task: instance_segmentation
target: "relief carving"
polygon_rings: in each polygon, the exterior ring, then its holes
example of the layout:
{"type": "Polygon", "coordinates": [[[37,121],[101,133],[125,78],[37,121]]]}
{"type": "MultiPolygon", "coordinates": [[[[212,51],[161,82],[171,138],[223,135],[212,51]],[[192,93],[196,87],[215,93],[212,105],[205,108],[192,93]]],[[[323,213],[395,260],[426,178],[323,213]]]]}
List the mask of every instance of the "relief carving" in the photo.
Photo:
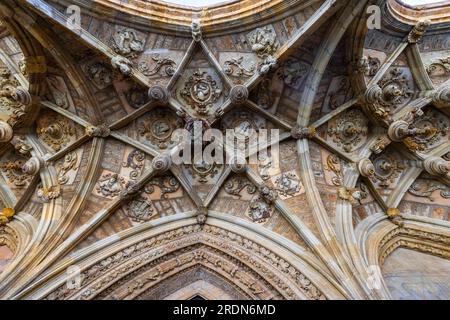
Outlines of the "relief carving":
{"type": "Polygon", "coordinates": [[[70,142],[71,138],[75,133],[75,129],[74,128],[69,120],[59,115],[53,114],[48,114],[45,116],[43,116],[38,119],[37,132],[38,137],[46,144],[50,147],[55,151],[59,151],[60,149],[64,147],[70,142]]]}
{"type": "Polygon", "coordinates": [[[170,58],[161,58],[159,54],[154,55],[150,58],[153,60],[153,65],[151,68],[147,62],[141,62],[138,66],[138,70],[144,74],[144,75],[149,77],[154,76],[160,74],[160,71],[163,70],[163,75],[168,77],[173,76],[177,68],[175,61],[170,58]]]}
{"type": "Polygon", "coordinates": [[[333,138],[332,141],[338,146],[343,148],[347,152],[352,152],[363,143],[368,134],[368,121],[364,114],[359,109],[352,109],[340,115],[336,119],[332,120],[327,132],[329,136],[333,138]]]}
{"type": "Polygon", "coordinates": [[[123,29],[116,32],[116,34],[111,38],[112,46],[115,52],[125,57],[130,58],[134,58],[140,53],[144,51],[144,41],[139,38],[135,30],[128,29],[123,29]]]}
{"type": "Polygon", "coordinates": [[[126,187],[126,183],[124,178],[115,173],[107,173],[102,175],[102,176],[99,180],[98,185],[96,189],[98,193],[99,193],[105,197],[109,198],[113,198],[119,195],[126,187]]]}
{"type": "Polygon", "coordinates": [[[216,81],[205,71],[197,70],[189,77],[183,88],[180,92],[182,98],[196,111],[201,115],[206,115],[212,108],[214,103],[221,97],[222,91],[219,87],[216,81]]]}
{"type": "Polygon", "coordinates": [[[156,109],[150,113],[138,122],[138,133],[153,144],[157,146],[161,149],[165,149],[173,143],[172,139],[172,135],[175,130],[183,127],[183,122],[171,112],[166,110],[160,109],[156,109]]]}

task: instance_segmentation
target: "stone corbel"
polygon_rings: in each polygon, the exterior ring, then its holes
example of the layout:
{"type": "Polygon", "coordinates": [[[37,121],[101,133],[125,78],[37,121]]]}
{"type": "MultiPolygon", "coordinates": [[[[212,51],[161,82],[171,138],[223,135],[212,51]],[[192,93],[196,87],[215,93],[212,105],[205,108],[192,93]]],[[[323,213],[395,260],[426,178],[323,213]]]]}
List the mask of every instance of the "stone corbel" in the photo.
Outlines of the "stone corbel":
{"type": "Polygon", "coordinates": [[[196,19],[192,21],[191,25],[191,29],[192,37],[196,42],[200,42],[202,39],[201,23],[199,19],[196,19]]]}
{"type": "Polygon", "coordinates": [[[422,38],[425,33],[431,22],[430,20],[426,19],[427,20],[422,20],[420,21],[416,24],[408,35],[407,39],[410,44],[414,44],[419,42],[422,38]]]}

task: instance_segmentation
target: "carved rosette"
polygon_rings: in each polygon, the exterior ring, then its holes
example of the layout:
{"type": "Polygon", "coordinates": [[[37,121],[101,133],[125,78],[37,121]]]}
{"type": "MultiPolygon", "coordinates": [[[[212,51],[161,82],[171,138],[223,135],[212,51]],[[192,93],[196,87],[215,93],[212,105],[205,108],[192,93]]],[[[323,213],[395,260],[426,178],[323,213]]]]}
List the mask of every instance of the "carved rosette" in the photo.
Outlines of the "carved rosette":
{"type": "Polygon", "coordinates": [[[391,155],[386,154],[382,154],[375,158],[372,162],[375,168],[375,173],[372,178],[371,178],[373,182],[378,182],[380,187],[387,188],[390,184],[394,183],[399,176],[405,168],[405,166],[399,162],[396,158],[391,155]]]}
{"type": "Polygon", "coordinates": [[[75,133],[75,130],[69,120],[59,115],[49,114],[38,119],[37,133],[40,139],[46,144],[54,150],[57,151],[66,146],[70,142],[71,138],[75,133]]]}
{"type": "Polygon", "coordinates": [[[235,85],[235,86],[231,88],[230,95],[230,99],[233,104],[241,104],[245,102],[248,98],[248,94],[249,95],[247,87],[243,85],[235,85]]]}
{"type": "Polygon", "coordinates": [[[168,102],[170,98],[170,93],[167,89],[167,88],[160,85],[154,85],[149,89],[148,94],[149,98],[153,101],[156,101],[160,103],[164,104],[168,102]]]}
{"type": "Polygon", "coordinates": [[[161,173],[165,172],[171,168],[172,162],[171,156],[168,154],[163,154],[165,155],[160,155],[154,158],[152,162],[152,166],[153,170],[159,173],[161,173]]]}
{"type": "Polygon", "coordinates": [[[368,129],[368,120],[361,111],[356,109],[352,109],[339,116],[330,123],[328,130],[328,135],[332,137],[334,143],[338,146],[343,148],[347,152],[352,152],[364,142],[369,130],[368,129]]]}

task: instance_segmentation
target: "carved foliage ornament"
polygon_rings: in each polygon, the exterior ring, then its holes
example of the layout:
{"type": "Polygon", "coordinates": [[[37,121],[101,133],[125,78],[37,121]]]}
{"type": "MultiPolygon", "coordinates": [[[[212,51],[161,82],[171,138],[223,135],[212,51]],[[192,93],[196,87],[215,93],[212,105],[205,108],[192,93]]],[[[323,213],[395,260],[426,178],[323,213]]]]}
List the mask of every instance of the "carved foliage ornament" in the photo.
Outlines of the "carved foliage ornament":
{"type": "Polygon", "coordinates": [[[46,144],[54,150],[59,151],[60,149],[68,144],[71,138],[75,134],[75,130],[69,120],[59,115],[51,114],[46,115],[38,119],[37,133],[40,139],[46,144]]]}
{"type": "Polygon", "coordinates": [[[227,180],[227,181],[224,186],[224,188],[225,192],[236,197],[241,198],[241,191],[245,189],[246,188],[247,193],[250,194],[254,194],[257,190],[256,186],[245,177],[244,176],[236,175],[227,180]]]}
{"type": "Polygon", "coordinates": [[[180,93],[182,98],[194,109],[201,115],[205,115],[212,107],[214,103],[218,100],[221,95],[222,91],[218,86],[217,82],[206,72],[204,71],[197,70],[189,77],[183,88],[180,93]]]}
{"type": "Polygon", "coordinates": [[[426,197],[431,201],[435,201],[435,199],[432,195],[435,191],[440,190],[440,196],[446,199],[450,199],[450,187],[447,186],[439,182],[431,180],[426,180],[416,180],[411,186],[408,190],[408,192],[418,197],[426,197]]]}
{"type": "Polygon", "coordinates": [[[22,188],[26,186],[31,179],[31,176],[23,172],[22,169],[26,161],[19,159],[17,160],[4,162],[0,163],[0,168],[4,173],[9,182],[18,188],[22,188]]]}
{"type": "Polygon", "coordinates": [[[239,77],[249,77],[253,76],[255,72],[255,67],[256,69],[254,62],[251,62],[248,67],[245,67],[243,62],[244,58],[242,56],[238,58],[233,58],[229,60],[225,61],[223,67],[224,71],[227,75],[239,77]]]}
{"type": "Polygon", "coordinates": [[[123,163],[123,167],[129,168],[133,169],[132,170],[129,175],[132,180],[136,180],[139,176],[144,165],[145,158],[145,154],[141,151],[136,149],[132,151],[128,154],[126,162],[123,163]]]}
{"type": "Polygon", "coordinates": [[[144,75],[149,77],[154,76],[160,74],[160,71],[163,70],[163,75],[169,77],[175,74],[176,69],[176,65],[175,61],[169,58],[161,58],[159,54],[154,55],[150,58],[153,60],[153,65],[151,68],[147,62],[143,62],[139,63],[138,68],[144,75]]]}
{"type": "Polygon", "coordinates": [[[350,152],[354,150],[359,146],[368,133],[368,120],[360,110],[356,109],[352,109],[339,116],[335,120],[330,123],[328,130],[328,135],[333,137],[333,142],[338,146],[343,148],[346,152],[350,152]]]}
{"type": "Polygon", "coordinates": [[[405,168],[405,166],[399,162],[396,158],[391,155],[386,154],[382,154],[374,159],[372,162],[374,166],[375,170],[375,175],[371,178],[373,182],[378,182],[380,187],[387,188],[390,184],[395,182],[396,179],[405,168]]]}

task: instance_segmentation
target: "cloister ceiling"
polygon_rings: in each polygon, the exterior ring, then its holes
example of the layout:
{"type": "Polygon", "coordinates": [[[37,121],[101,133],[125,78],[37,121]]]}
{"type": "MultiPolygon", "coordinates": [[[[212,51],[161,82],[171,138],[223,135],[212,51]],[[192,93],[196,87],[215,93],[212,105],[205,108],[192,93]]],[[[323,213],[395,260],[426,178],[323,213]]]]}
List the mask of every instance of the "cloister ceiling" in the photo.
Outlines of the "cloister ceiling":
{"type": "Polygon", "coordinates": [[[0,243],[12,253],[0,272],[0,297],[11,299],[133,299],[188,298],[198,294],[210,299],[225,297],[239,299],[392,299],[379,267],[400,246],[445,259],[450,258],[450,28],[441,16],[408,24],[384,1],[337,0],[237,1],[202,10],[154,1],[76,0],[3,0],[0,4],[0,206],[0,243]],[[175,164],[171,159],[181,146],[171,135],[177,128],[191,129],[194,121],[201,121],[204,128],[224,130],[236,128],[280,129],[278,140],[271,139],[255,164],[175,164]],[[381,28],[368,29],[367,6],[376,5],[381,9],[381,28]],[[70,4],[81,9],[80,28],[68,23],[70,4]],[[277,160],[280,168],[270,167],[277,160]]]}

